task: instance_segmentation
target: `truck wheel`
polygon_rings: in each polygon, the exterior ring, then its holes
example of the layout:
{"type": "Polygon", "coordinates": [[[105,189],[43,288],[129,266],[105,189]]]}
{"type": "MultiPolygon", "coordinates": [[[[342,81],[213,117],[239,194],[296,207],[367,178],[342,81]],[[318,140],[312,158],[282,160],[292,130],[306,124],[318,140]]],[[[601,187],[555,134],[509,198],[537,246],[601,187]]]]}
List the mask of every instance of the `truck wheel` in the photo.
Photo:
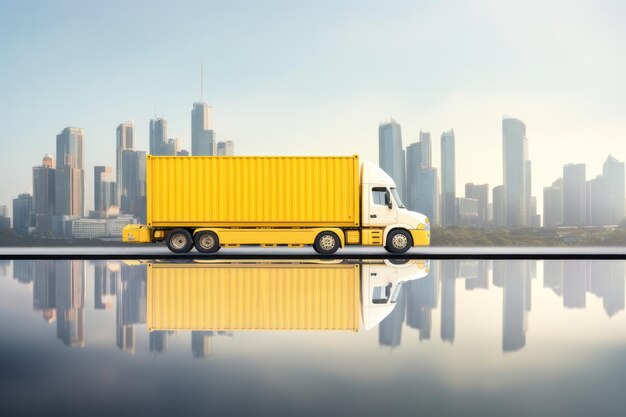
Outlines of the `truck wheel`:
{"type": "Polygon", "coordinates": [[[199,252],[206,253],[212,253],[217,252],[220,248],[219,240],[217,234],[211,231],[201,231],[196,234],[194,238],[194,243],[196,248],[199,252]]]}
{"type": "Polygon", "coordinates": [[[191,249],[193,245],[193,241],[190,233],[185,229],[180,228],[176,228],[171,230],[167,235],[166,240],[167,245],[170,250],[175,253],[187,253],[191,249]]]}
{"type": "Polygon", "coordinates": [[[412,245],[412,239],[410,233],[403,229],[396,229],[389,232],[387,239],[385,248],[392,253],[403,253],[407,252],[412,245]]]}
{"type": "Polygon", "coordinates": [[[340,241],[338,237],[335,233],[329,231],[325,231],[318,234],[313,245],[316,252],[323,255],[329,255],[334,253],[338,250],[340,245],[340,241]]]}

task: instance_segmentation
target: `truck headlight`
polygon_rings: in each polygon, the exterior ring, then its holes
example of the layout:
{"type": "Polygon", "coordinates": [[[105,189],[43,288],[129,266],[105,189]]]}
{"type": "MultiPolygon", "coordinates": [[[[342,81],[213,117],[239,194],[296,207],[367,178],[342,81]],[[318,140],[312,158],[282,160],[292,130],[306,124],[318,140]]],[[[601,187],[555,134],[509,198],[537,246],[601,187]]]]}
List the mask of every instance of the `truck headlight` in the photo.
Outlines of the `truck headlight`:
{"type": "Polygon", "coordinates": [[[425,230],[429,230],[431,229],[431,225],[428,217],[426,217],[425,220],[425,230]]]}

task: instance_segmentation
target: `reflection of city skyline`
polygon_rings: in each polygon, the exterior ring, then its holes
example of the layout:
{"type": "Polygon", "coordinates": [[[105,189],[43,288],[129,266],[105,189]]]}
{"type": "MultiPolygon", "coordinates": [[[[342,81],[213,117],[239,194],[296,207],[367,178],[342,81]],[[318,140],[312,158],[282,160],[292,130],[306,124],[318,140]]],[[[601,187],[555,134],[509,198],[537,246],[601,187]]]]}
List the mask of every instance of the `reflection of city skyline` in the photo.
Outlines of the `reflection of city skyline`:
{"type": "MultiPolygon", "coordinates": [[[[531,289],[537,268],[537,260],[459,260],[455,261],[430,261],[430,271],[426,277],[405,282],[390,313],[380,322],[378,332],[379,346],[400,347],[404,328],[417,330],[420,341],[431,341],[433,321],[440,307],[440,340],[451,344],[455,342],[456,319],[462,312],[457,309],[457,292],[463,288],[467,291],[502,291],[502,352],[516,351],[525,348],[528,328],[528,315],[532,310],[531,289]]],[[[147,295],[146,265],[131,266],[118,261],[47,260],[17,261],[0,261],[0,276],[10,276],[10,271],[17,282],[31,286],[33,311],[39,311],[47,323],[56,325],[56,336],[65,346],[80,347],[86,346],[85,327],[85,310],[88,294],[93,294],[94,310],[115,311],[116,343],[120,351],[135,353],[135,326],[146,324],[147,295]]],[[[583,309],[587,307],[587,292],[601,299],[604,311],[609,318],[625,309],[626,275],[626,261],[559,260],[544,260],[542,288],[550,290],[562,300],[562,307],[569,309],[583,309]]],[[[192,357],[206,357],[211,355],[211,339],[217,336],[233,336],[231,331],[189,331],[192,357]]],[[[156,330],[149,333],[149,352],[167,353],[167,338],[179,332],[156,330]]]]}

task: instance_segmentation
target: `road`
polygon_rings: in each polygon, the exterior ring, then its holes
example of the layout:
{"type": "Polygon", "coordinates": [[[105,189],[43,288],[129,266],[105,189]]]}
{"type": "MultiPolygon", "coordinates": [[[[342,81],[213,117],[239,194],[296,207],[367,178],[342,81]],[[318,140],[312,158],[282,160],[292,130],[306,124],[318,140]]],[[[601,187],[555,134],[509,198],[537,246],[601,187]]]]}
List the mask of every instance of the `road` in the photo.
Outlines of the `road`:
{"type": "Polygon", "coordinates": [[[414,248],[402,255],[393,255],[378,247],[350,247],[339,250],[336,254],[329,256],[318,255],[312,248],[287,248],[281,247],[267,248],[257,247],[223,248],[215,254],[207,255],[193,250],[186,254],[173,254],[165,246],[156,244],[152,246],[103,247],[0,247],[0,259],[177,259],[189,259],[193,258],[216,259],[315,259],[323,258],[354,259],[400,258],[405,259],[626,259],[626,247],[432,247],[414,248]]]}

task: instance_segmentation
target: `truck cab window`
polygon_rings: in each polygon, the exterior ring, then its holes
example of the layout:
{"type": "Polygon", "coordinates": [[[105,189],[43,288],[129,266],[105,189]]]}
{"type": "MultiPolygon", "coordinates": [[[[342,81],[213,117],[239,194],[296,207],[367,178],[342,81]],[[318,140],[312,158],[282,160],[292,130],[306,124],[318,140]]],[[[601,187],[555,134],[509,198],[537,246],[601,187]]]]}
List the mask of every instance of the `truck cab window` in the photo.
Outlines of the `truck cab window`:
{"type": "Polygon", "coordinates": [[[391,192],[393,196],[395,201],[399,208],[405,208],[401,200],[398,192],[396,188],[391,188],[391,192]]]}
{"type": "Polygon", "coordinates": [[[387,201],[388,197],[387,198],[388,192],[387,188],[383,187],[374,187],[376,188],[372,188],[372,193],[373,201],[375,205],[387,205],[387,201]]]}

